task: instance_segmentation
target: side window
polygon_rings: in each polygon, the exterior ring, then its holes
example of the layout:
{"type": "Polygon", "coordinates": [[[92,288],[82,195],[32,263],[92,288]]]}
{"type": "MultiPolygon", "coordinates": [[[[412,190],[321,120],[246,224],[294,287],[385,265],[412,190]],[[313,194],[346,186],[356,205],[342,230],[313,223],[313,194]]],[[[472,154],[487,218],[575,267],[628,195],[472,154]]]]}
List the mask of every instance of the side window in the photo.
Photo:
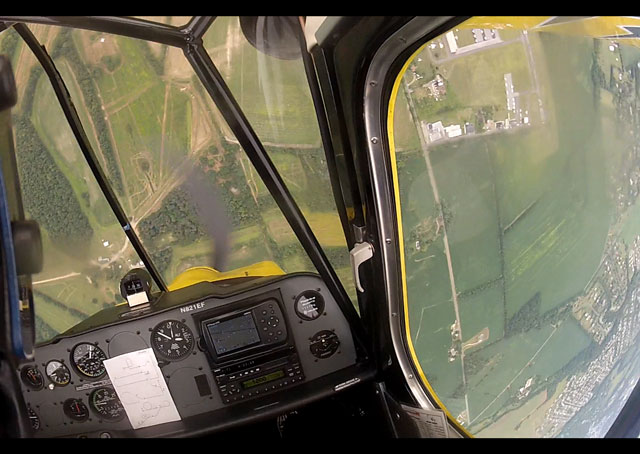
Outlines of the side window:
{"type": "Polygon", "coordinates": [[[612,20],[547,18],[470,20],[426,43],[407,63],[393,95],[392,154],[395,160],[400,203],[398,220],[402,238],[408,340],[429,385],[454,419],[473,435],[492,437],[604,436],[635,385],[640,369],[636,337],[640,330],[640,202],[640,157],[637,143],[639,113],[637,103],[640,80],[640,50],[626,32],[608,33],[612,20]]]}

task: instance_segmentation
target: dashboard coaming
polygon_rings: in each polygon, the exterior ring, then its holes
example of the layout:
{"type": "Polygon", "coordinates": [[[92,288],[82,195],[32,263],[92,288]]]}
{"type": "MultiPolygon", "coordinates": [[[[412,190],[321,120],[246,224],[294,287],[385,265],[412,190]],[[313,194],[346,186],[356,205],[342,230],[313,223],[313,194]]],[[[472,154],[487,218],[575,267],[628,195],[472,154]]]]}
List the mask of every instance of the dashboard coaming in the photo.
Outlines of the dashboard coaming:
{"type": "MultiPolygon", "coordinates": [[[[39,390],[30,389],[21,379],[24,400],[39,418],[40,426],[34,436],[51,437],[107,434],[111,436],[182,436],[216,430],[260,416],[274,415],[292,408],[311,398],[329,394],[360,380],[368,374],[358,362],[354,340],[346,318],[320,278],[310,272],[251,282],[247,285],[205,283],[167,294],[167,301],[158,300],[151,309],[134,311],[125,306],[112,311],[110,324],[79,333],[71,331],[51,342],[37,347],[33,362],[20,365],[19,375],[24,367],[36,365],[44,377],[44,387],[39,390]],[[94,389],[111,384],[107,373],[95,379],[83,377],[72,366],[70,384],[56,387],[44,374],[44,367],[50,360],[58,360],[70,367],[72,349],[78,344],[88,342],[102,349],[108,358],[151,347],[151,333],[154,327],[166,320],[176,320],[188,326],[195,338],[195,346],[189,354],[179,360],[171,361],[155,355],[182,421],[134,430],[126,416],[118,421],[108,421],[92,411],[86,421],[76,422],[64,414],[63,403],[69,399],[80,399],[88,405],[89,396],[94,389]],[[304,378],[296,383],[288,383],[281,389],[274,389],[262,394],[231,402],[221,394],[214,372],[221,361],[211,350],[211,342],[203,338],[203,321],[257,306],[266,300],[278,302],[286,326],[285,339],[281,344],[296,352],[304,378]],[[322,312],[311,318],[300,315],[299,296],[308,291],[315,292],[323,298],[322,312]],[[311,346],[321,332],[333,333],[340,343],[332,354],[312,354],[311,346]]],[[[83,327],[105,322],[88,319],[83,327]]],[[[236,354],[235,359],[242,358],[242,354],[236,354]]]]}

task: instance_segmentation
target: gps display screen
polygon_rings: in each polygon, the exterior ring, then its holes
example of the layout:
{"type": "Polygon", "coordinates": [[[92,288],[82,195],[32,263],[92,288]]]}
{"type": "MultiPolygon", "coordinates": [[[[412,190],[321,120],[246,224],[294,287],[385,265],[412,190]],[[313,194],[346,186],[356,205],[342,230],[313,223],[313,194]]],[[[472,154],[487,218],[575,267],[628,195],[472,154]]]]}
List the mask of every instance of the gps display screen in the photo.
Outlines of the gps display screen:
{"type": "Polygon", "coordinates": [[[250,345],[260,342],[260,338],[254,321],[251,313],[247,313],[227,320],[213,322],[207,325],[207,329],[211,337],[217,355],[227,354],[250,345]]]}

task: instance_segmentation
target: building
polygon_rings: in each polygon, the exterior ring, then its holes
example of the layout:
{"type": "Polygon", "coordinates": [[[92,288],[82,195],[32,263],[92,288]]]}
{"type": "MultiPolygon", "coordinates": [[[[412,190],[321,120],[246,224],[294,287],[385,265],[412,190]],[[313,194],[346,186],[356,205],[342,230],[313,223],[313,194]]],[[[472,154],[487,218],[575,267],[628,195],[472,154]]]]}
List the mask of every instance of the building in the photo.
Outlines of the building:
{"type": "Polygon", "coordinates": [[[454,54],[457,52],[458,48],[457,42],[454,34],[451,30],[449,32],[445,34],[445,36],[450,52],[450,53],[454,54]]]}
{"type": "Polygon", "coordinates": [[[443,122],[439,121],[434,123],[430,123],[422,122],[423,130],[425,138],[430,142],[434,142],[440,140],[445,137],[445,131],[442,123],[443,122]]]}
{"type": "Polygon", "coordinates": [[[506,91],[507,103],[507,109],[510,111],[515,111],[516,107],[514,88],[512,78],[512,73],[508,73],[504,75],[505,87],[506,91]]]}
{"type": "Polygon", "coordinates": [[[461,126],[456,124],[457,125],[451,125],[444,128],[445,134],[446,132],[447,137],[452,138],[462,135],[462,131],[461,126]]]}

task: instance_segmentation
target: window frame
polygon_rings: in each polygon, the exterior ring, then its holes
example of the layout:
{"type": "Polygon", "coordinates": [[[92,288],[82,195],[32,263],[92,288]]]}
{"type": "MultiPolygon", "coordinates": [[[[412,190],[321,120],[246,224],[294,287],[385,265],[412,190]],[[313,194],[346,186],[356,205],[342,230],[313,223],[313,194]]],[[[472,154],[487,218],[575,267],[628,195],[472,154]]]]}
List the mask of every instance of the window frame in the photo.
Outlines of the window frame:
{"type": "Polygon", "coordinates": [[[429,383],[419,363],[409,334],[406,285],[404,269],[404,253],[401,239],[402,231],[399,214],[400,204],[395,164],[393,138],[393,102],[402,76],[413,58],[427,42],[467,20],[467,16],[425,16],[413,18],[393,33],[375,52],[364,81],[364,117],[366,140],[366,149],[375,205],[373,215],[379,228],[381,261],[384,266],[381,274],[384,284],[386,305],[393,348],[400,368],[411,394],[420,407],[431,410],[439,409],[444,411],[449,422],[450,436],[473,437],[448,411],[429,383]]]}

